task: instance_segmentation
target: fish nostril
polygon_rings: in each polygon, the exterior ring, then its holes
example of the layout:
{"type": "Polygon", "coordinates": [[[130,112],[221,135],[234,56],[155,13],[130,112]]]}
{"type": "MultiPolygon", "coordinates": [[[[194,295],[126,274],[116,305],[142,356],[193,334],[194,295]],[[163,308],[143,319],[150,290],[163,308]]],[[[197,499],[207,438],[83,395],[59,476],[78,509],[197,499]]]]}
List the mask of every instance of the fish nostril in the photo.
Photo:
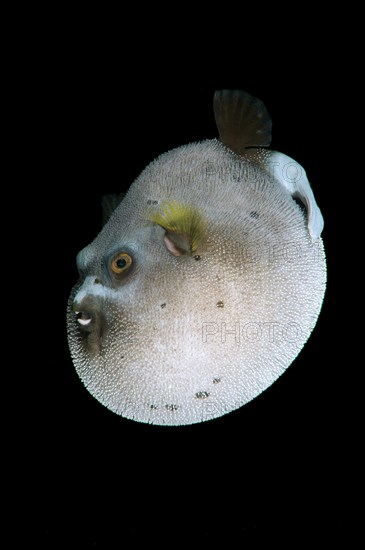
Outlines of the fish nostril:
{"type": "Polygon", "coordinates": [[[94,283],[97,284],[102,284],[100,279],[96,278],[95,279],[94,283]]]}

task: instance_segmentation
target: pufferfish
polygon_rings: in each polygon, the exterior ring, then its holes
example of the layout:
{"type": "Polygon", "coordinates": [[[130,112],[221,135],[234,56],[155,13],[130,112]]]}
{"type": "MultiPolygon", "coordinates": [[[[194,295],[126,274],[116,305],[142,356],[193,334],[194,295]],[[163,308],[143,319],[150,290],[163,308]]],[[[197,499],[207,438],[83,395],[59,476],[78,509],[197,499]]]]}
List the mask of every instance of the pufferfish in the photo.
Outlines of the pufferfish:
{"type": "Polygon", "coordinates": [[[80,277],[70,296],[67,315],[69,348],[77,373],[88,390],[99,402],[117,414],[136,421],[161,425],[186,425],[214,419],[243,406],[269,387],[289,366],[301,350],[315,326],[325,293],[326,277],[325,253],[321,236],[323,219],[304,170],[298,163],[284,154],[268,149],[271,141],[271,118],[262,102],[243,91],[223,90],[215,93],[213,104],[219,138],[184,145],[161,155],[147,166],[124,195],[104,197],[104,210],[110,217],[95,240],[77,255],[77,264],[80,277]]]}

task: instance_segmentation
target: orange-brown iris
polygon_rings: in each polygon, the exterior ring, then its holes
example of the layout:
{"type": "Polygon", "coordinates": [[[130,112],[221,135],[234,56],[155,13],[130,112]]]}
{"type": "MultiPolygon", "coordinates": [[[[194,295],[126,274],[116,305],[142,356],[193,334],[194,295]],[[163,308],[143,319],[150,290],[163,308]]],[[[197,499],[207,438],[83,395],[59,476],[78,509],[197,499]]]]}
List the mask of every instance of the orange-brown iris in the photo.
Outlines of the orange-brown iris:
{"type": "Polygon", "coordinates": [[[124,273],[129,269],[132,264],[132,259],[130,255],[124,252],[122,252],[117,254],[114,258],[111,263],[111,269],[114,274],[119,275],[120,275],[124,273]]]}

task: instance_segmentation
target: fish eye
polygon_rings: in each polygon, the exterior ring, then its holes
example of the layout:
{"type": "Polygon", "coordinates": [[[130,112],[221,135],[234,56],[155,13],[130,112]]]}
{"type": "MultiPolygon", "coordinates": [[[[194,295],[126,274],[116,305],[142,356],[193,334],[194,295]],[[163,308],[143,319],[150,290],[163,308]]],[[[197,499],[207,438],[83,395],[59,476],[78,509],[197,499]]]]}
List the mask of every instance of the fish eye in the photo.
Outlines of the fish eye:
{"type": "Polygon", "coordinates": [[[114,274],[120,275],[124,273],[129,269],[132,264],[132,259],[130,255],[124,252],[121,252],[116,255],[113,259],[111,263],[111,270],[112,270],[114,274]]]}

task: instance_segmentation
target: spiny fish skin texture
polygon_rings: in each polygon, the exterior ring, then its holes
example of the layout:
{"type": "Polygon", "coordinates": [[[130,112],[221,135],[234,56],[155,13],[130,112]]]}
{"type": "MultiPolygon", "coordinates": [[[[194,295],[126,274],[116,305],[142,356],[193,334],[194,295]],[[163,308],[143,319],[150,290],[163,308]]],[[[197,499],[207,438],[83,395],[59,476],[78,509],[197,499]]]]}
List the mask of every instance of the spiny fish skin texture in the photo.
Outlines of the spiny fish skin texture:
{"type": "Polygon", "coordinates": [[[215,93],[214,108],[220,138],[186,145],[161,155],[148,166],[134,182],[95,240],[79,253],[77,260],[80,278],[70,295],[67,314],[69,346],[76,371],[91,394],[111,411],[132,420],[163,425],[181,425],[201,422],[221,416],[244,405],[270,386],[288,367],[303,347],[317,321],[325,291],[326,269],[323,244],[320,236],[323,220],[303,168],[289,157],[266,148],[270,142],[271,122],[263,103],[243,92],[225,91],[215,93]]]}

